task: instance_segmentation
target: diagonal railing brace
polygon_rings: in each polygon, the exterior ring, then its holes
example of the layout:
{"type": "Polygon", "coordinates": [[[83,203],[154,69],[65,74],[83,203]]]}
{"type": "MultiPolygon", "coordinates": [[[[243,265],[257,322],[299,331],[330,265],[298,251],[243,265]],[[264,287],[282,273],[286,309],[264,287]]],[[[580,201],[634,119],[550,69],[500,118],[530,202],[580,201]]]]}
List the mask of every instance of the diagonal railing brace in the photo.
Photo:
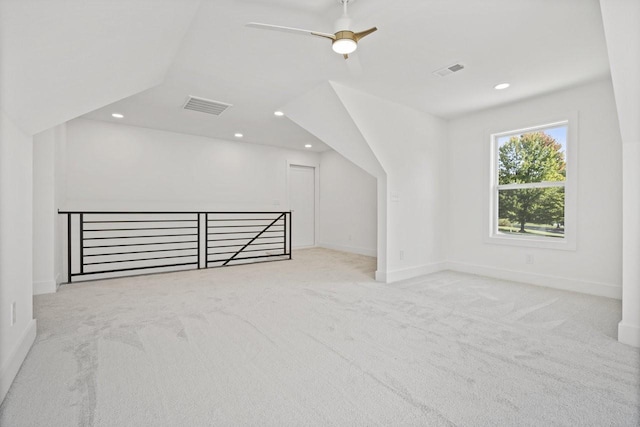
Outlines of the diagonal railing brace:
{"type": "Polygon", "coordinates": [[[222,266],[225,266],[231,261],[245,249],[265,232],[282,218],[286,215],[283,212],[281,215],[277,217],[274,221],[267,226],[255,236],[239,250],[223,263],[222,266]]]}

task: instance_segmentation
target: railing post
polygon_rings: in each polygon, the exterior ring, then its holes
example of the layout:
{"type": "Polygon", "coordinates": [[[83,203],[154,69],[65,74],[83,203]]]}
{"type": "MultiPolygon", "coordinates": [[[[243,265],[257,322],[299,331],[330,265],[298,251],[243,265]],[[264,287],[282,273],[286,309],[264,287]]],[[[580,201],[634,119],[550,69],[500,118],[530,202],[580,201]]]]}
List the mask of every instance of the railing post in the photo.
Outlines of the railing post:
{"type": "Polygon", "coordinates": [[[287,252],[287,245],[288,225],[287,216],[285,212],[284,219],[284,224],[283,247],[283,252],[286,256],[287,252]]]}
{"type": "Polygon", "coordinates": [[[200,243],[202,238],[201,233],[201,214],[199,211],[197,214],[197,253],[198,265],[198,269],[201,269],[201,245],[200,243]]]}
{"type": "Polygon", "coordinates": [[[205,224],[204,228],[205,244],[205,249],[204,247],[205,253],[205,268],[208,268],[208,251],[209,245],[208,228],[209,226],[208,213],[205,213],[205,224]]]}
{"type": "Polygon", "coordinates": [[[79,245],[80,257],[80,273],[83,274],[84,272],[84,262],[83,239],[84,227],[83,216],[82,212],[79,216],[79,229],[80,231],[79,235],[79,239],[80,247],[79,245]]]}
{"type": "Polygon", "coordinates": [[[292,232],[293,226],[292,215],[292,211],[289,211],[289,236],[289,258],[291,261],[292,257],[292,232]]]}
{"type": "Polygon", "coordinates": [[[71,215],[69,212],[67,215],[67,283],[71,283],[71,278],[72,254],[71,229],[71,215]]]}

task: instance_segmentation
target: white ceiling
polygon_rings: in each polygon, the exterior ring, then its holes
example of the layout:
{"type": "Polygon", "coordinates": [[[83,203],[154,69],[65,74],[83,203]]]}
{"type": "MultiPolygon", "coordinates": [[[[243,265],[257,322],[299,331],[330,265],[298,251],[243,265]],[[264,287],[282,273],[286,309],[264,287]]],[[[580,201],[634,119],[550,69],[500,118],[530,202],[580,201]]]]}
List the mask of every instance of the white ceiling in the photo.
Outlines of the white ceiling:
{"type": "Polygon", "coordinates": [[[83,0],[0,0],[0,100],[3,109],[16,124],[29,134],[38,133],[90,111],[161,83],[196,13],[200,0],[83,0]]]}
{"type": "MultiPolygon", "coordinates": [[[[89,118],[232,140],[235,132],[244,133],[243,141],[301,149],[305,143],[311,143],[318,152],[328,147],[285,117],[276,118],[273,112],[328,79],[440,117],[448,118],[546,93],[608,76],[609,68],[598,0],[358,0],[349,8],[355,31],[377,26],[379,30],[361,41],[356,56],[350,64],[332,51],[329,40],[308,36],[246,28],[247,22],[261,22],[333,33],[334,22],[341,14],[340,0],[202,0],[161,84],[84,115],[89,118]],[[234,105],[218,117],[182,110],[182,105],[189,94],[234,105]],[[442,78],[431,72],[457,62],[464,64],[465,70],[442,78]],[[512,87],[503,91],[494,90],[493,85],[507,81],[512,87]],[[357,59],[363,71],[358,76],[352,72],[357,59]],[[121,112],[126,118],[118,120],[111,117],[111,112],[121,112]]],[[[145,27],[127,29],[129,35],[145,34],[145,27]]],[[[118,37],[111,31],[104,36],[118,37]]]]}

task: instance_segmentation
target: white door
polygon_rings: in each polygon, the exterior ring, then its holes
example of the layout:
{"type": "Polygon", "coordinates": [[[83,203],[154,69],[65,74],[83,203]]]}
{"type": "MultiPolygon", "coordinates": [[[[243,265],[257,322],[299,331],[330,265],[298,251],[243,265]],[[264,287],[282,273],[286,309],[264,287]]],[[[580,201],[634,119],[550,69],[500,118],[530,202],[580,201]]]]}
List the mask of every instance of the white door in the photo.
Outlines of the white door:
{"type": "Polygon", "coordinates": [[[315,168],[303,166],[290,165],[289,174],[289,196],[290,208],[292,211],[292,246],[295,248],[313,246],[315,245],[315,168]]]}

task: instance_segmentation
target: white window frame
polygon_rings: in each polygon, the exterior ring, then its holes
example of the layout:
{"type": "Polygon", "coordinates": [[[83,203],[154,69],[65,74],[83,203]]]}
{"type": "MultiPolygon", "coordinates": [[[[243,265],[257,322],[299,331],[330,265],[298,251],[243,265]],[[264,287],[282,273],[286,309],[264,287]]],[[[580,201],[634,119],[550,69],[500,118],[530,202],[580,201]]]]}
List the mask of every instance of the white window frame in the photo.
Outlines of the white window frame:
{"type": "Polygon", "coordinates": [[[578,120],[577,113],[571,113],[555,119],[536,121],[536,125],[513,127],[513,130],[490,133],[490,171],[489,175],[490,181],[488,233],[485,237],[485,242],[494,244],[566,250],[576,250],[577,214],[577,126],[578,120]],[[559,126],[567,126],[566,154],[566,178],[564,182],[542,182],[522,184],[512,184],[498,185],[498,138],[508,135],[527,133],[559,126]],[[551,187],[565,187],[565,231],[564,238],[536,236],[506,236],[498,231],[498,190],[534,188],[549,188],[551,187]]]}

